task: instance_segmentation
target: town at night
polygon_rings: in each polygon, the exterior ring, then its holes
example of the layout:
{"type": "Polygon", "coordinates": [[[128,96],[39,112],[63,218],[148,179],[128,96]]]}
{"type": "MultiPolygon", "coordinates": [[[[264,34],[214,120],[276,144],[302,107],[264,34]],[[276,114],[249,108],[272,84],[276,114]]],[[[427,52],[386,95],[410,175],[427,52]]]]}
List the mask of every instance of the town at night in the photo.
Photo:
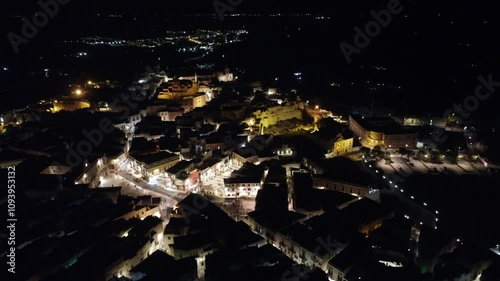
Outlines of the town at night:
{"type": "Polygon", "coordinates": [[[175,2],[146,0],[139,2],[83,0],[32,0],[4,3],[0,63],[0,162],[2,226],[0,230],[0,256],[6,281],[360,281],[500,281],[500,101],[500,41],[496,37],[499,25],[496,4],[469,0],[436,2],[415,0],[332,1],[190,0],[175,2]]]}

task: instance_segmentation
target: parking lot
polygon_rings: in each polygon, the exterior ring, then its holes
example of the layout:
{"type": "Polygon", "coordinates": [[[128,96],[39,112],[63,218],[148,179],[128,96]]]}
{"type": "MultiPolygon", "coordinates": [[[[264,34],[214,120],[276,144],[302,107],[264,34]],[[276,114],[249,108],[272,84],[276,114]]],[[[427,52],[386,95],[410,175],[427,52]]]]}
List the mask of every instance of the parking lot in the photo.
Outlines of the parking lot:
{"type": "Polygon", "coordinates": [[[386,160],[379,160],[375,165],[386,173],[398,173],[404,175],[409,175],[414,173],[429,174],[448,174],[455,175],[474,174],[478,175],[480,174],[489,173],[487,168],[483,165],[474,164],[474,165],[467,161],[463,160],[459,160],[457,164],[454,164],[446,160],[442,163],[430,163],[411,158],[409,159],[403,159],[400,155],[394,154],[391,159],[393,163],[389,164],[386,164],[386,160]]]}

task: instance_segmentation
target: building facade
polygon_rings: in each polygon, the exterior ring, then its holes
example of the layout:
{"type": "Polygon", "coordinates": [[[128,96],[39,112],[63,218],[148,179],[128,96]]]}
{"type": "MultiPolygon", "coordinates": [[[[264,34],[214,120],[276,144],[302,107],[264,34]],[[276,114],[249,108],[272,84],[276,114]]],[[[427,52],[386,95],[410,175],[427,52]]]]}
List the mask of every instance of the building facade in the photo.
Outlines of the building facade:
{"type": "Polygon", "coordinates": [[[349,120],[349,128],[360,140],[363,146],[372,147],[378,146],[386,148],[393,148],[395,149],[403,147],[411,148],[415,148],[416,146],[418,134],[408,130],[400,126],[392,118],[384,118],[357,116],[350,115],[349,120]]]}
{"type": "Polygon", "coordinates": [[[380,190],[373,188],[369,186],[350,183],[322,177],[314,176],[313,179],[313,187],[318,189],[322,189],[333,190],[349,194],[354,196],[361,197],[365,197],[371,199],[375,201],[380,201],[380,190]]]}
{"type": "Polygon", "coordinates": [[[180,161],[179,155],[173,154],[166,152],[162,151],[157,153],[129,156],[130,163],[130,167],[141,173],[144,177],[148,178],[154,176],[158,176],[163,173],[165,173],[168,169],[172,167],[180,161]]]}
{"type": "Polygon", "coordinates": [[[175,121],[178,116],[182,116],[184,112],[180,110],[178,111],[164,111],[158,112],[158,115],[161,119],[161,121],[166,122],[175,121]]]}
{"type": "Polygon", "coordinates": [[[280,121],[288,120],[294,118],[302,120],[302,111],[298,102],[293,104],[276,106],[263,111],[259,110],[254,112],[253,114],[255,117],[255,123],[261,127],[259,128],[266,128],[270,126],[275,125],[280,121]]]}
{"type": "Polygon", "coordinates": [[[178,100],[184,97],[192,96],[198,93],[199,86],[197,82],[195,81],[184,79],[183,80],[179,79],[174,79],[160,85],[158,92],[158,99],[167,100],[178,100]]]}
{"type": "Polygon", "coordinates": [[[344,139],[341,135],[340,137],[339,137],[335,140],[333,144],[333,148],[332,152],[333,156],[339,156],[353,151],[353,138],[344,139]]]}

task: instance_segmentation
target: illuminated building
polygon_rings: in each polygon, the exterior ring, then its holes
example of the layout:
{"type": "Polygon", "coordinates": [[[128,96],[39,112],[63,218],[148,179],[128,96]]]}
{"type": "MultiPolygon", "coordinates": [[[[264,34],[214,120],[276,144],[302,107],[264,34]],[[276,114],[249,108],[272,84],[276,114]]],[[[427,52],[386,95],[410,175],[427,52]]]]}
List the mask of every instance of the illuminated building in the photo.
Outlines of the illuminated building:
{"type": "Polygon", "coordinates": [[[390,117],[367,117],[356,115],[351,115],[349,118],[349,128],[360,140],[363,145],[369,147],[379,146],[381,147],[397,149],[402,147],[415,148],[417,139],[417,133],[414,132],[403,127],[398,124],[390,117]]]}
{"type": "Polygon", "coordinates": [[[158,99],[169,100],[177,100],[181,99],[185,97],[193,96],[197,94],[199,89],[199,85],[196,81],[186,80],[175,79],[161,84],[158,90],[158,99]]]}
{"type": "Polygon", "coordinates": [[[196,108],[203,107],[205,106],[207,101],[205,93],[198,93],[192,96],[184,97],[179,101],[179,102],[184,110],[184,112],[189,112],[196,108]]]}
{"type": "Polygon", "coordinates": [[[121,160],[114,159],[112,160],[106,156],[98,158],[93,161],[89,163],[85,161],[83,173],[75,180],[75,184],[88,184],[90,188],[97,188],[99,185],[101,180],[108,175],[108,170],[113,166],[114,168],[113,162],[116,166],[117,161],[124,160],[125,155],[123,152],[119,158],[117,158],[121,160]]]}
{"type": "Polygon", "coordinates": [[[175,187],[179,190],[190,192],[196,189],[199,183],[199,173],[195,166],[193,162],[182,160],[172,167],[167,170],[166,174],[170,179],[175,187]]]}
{"type": "Polygon", "coordinates": [[[223,196],[227,198],[248,197],[255,198],[263,183],[265,176],[265,171],[262,167],[249,163],[245,163],[242,168],[233,172],[230,177],[224,179],[224,189],[223,196]]]}
{"type": "Polygon", "coordinates": [[[275,149],[273,149],[273,153],[277,154],[280,157],[295,157],[296,155],[296,151],[295,147],[291,146],[287,144],[283,144],[282,146],[275,149]]]}
{"type": "Polygon", "coordinates": [[[353,148],[353,138],[344,139],[342,135],[343,134],[338,134],[333,144],[333,153],[332,151],[333,156],[337,156],[352,152],[353,148]]]}
{"type": "MultiPolygon", "coordinates": [[[[120,256],[106,268],[105,273],[106,280],[110,280],[113,276],[122,277],[128,277],[131,270],[146,258],[148,257],[160,248],[160,245],[163,240],[163,234],[164,228],[162,222],[162,220],[156,217],[149,216],[139,222],[140,223],[129,231],[125,233],[121,239],[125,240],[130,236],[130,240],[136,240],[134,244],[130,242],[129,254],[120,256]]],[[[119,247],[120,243],[113,241],[109,244],[119,247]]],[[[125,243],[120,241],[122,245],[125,243]]]]}
{"type": "Polygon", "coordinates": [[[176,164],[180,161],[179,155],[173,154],[166,152],[162,151],[162,152],[129,156],[130,161],[132,168],[140,172],[145,177],[157,176],[161,173],[165,172],[176,164]]]}
{"type": "Polygon", "coordinates": [[[226,169],[229,162],[229,157],[220,158],[220,157],[213,156],[211,157],[206,159],[196,165],[196,168],[200,171],[200,175],[199,176],[201,181],[204,182],[214,179],[216,176],[221,174],[226,169]]]}
{"type": "Polygon", "coordinates": [[[378,201],[380,196],[380,191],[377,189],[371,188],[370,185],[365,185],[347,182],[334,179],[330,179],[326,177],[322,176],[313,176],[313,184],[314,188],[322,189],[333,190],[353,195],[353,196],[364,197],[374,200],[374,201],[378,201]]]}
{"type": "Polygon", "coordinates": [[[280,121],[288,120],[294,118],[302,120],[302,111],[299,103],[295,103],[289,105],[277,106],[269,108],[263,111],[259,110],[254,112],[253,114],[255,117],[255,124],[259,126],[261,133],[266,128],[270,126],[275,125],[280,121]]]}
{"type": "Polygon", "coordinates": [[[177,117],[182,116],[184,112],[181,110],[172,110],[170,111],[164,111],[158,112],[158,116],[160,117],[163,122],[175,121],[177,117]]]}
{"type": "Polygon", "coordinates": [[[218,73],[216,74],[219,82],[230,82],[236,79],[233,74],[234,73],[231,73],[229,69],[226,68],[224,73],[218,73]]]}
{"type": "Polygon", "coordinates": [[[334,236],[330,235],[320,234],[317,230],[306,225],[307,221],[307,217],[302,214],[286,210],[278,211],[271,211],[260,209],[249,213],[244,222],[248,224],[251,229],[268,239],[268,241],[290,258],[296,262],[308,266],[314,266],[325,270],[327,261],[340,252],[346,245],[336,240],[334,236]],[[332,248],[327,251],[318,251],[318,243],[310,243],[307,241],[320,241],[318,240],[328,241],[332,248]]]}
{"type": "Polygon", "coordinates": [[[141,206],[124,214],[114,220],[122,219],[127,220],[134,219],[139,219],[143,220],[148,217],[151,216],[160,217],[160,214],[159,216],[161,210],[159,205],[154,206],[154,205],[148,206],[150,205],[146,206],[141,206]]]}

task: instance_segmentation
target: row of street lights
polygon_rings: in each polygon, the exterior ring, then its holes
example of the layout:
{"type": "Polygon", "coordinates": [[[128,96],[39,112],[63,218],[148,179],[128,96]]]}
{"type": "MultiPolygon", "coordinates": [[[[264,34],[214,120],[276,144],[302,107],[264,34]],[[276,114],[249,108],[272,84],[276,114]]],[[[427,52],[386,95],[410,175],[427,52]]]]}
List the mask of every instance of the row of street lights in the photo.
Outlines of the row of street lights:
{"type": "MultiPolygon", "coordinates": [[[[388,182],[389,186],[393,186],[394,188],[399,190],[402,193],[404,193],[404,190],[398,186],[398,185],[386,176],[384,175],[382,175],[382,178],[388,182]]],[[[383,172],[381,169],[380,172],[376,166],[375,167],[371,164],[367,164],[370,168],[374,168],[376,173],[382,172],[381,173],[383,174],[383,172]]],[[[435,224],[439,221],[439,218],[436,216],[440,213],[439,212],[438,210],[435,210],[435,215],[436,213],[435,220],[435,224]]],[[[429,208],[428,208],[428,204],[425,202],[423,202],[422,205],[427,209],[431,209],[429,208]]],[[[415,197],[412,195],[409,197],[413,200],[415,200],[415,197]]],[[[364,163],[368,163],[368,160],[364,159],[364,163]]],[[[405,214],[405,218],[409,219],[410,217],[406,215],[405,214]]],[[[437,229],[437,225],[436,225],[433,227],[436,229],[437,229]]]]}

